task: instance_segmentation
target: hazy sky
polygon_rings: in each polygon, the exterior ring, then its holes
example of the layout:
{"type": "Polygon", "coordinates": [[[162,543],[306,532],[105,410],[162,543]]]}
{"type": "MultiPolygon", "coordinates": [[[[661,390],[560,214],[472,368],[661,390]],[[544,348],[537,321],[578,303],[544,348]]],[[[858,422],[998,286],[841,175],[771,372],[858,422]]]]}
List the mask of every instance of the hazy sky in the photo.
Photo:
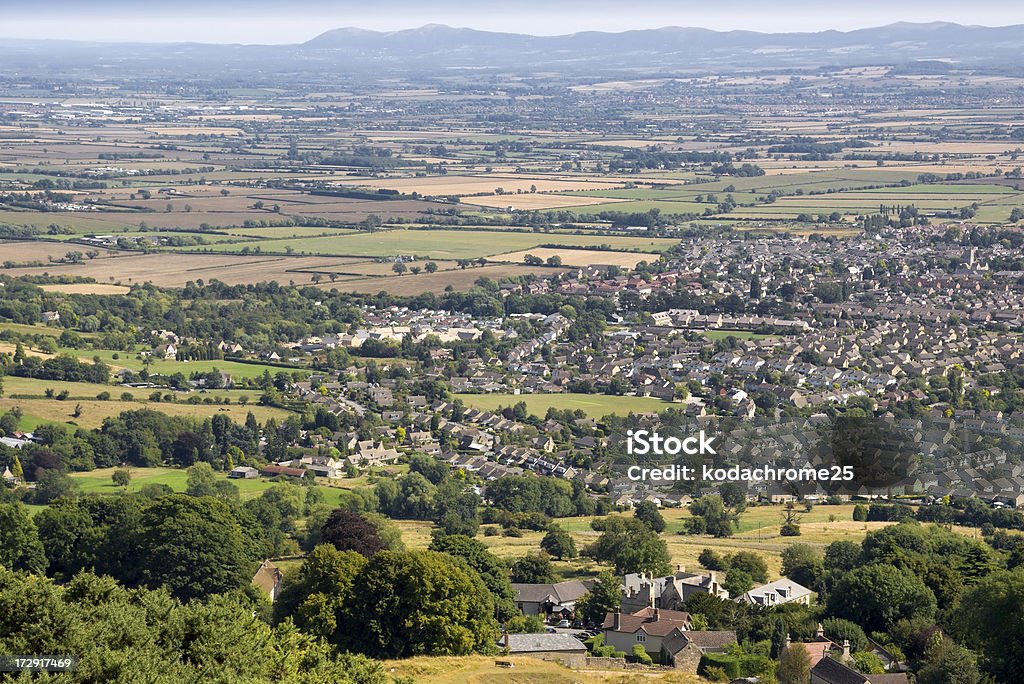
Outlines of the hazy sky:
{"type": "Polygon", "coordinates": [[[771,32],[786,31],[847,30],[904,21],[942,21],[991,26],[1024,24],[1024,2],[1017,0],[843,0],[733,0],[724,2],[684,0],[507,0],[503,2],[444,0],[382,0],[377,2],[342,0],[181,0],[159,3],[118,0],[51,0],[44,1],[0,0],[0,37],[152,42],[185,41],[228,43],[288,43],[305,41],[330,28],[350,26],[379,30],[395,30],[436,23],[490,30],[547,35],[589,30],[615,31],[666,26],[699,26],[718,30],[741,29],[771,32]]]}

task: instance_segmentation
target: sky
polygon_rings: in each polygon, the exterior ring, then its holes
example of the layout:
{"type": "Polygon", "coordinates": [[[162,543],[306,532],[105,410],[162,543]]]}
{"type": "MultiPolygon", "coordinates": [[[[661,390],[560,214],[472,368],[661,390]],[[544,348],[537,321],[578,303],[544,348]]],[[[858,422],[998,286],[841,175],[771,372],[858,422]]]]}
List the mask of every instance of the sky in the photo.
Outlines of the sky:
{"type": "Polygon", "coordinates": [[[1024,24],[1024,3],[1019,0],[775,0],[731,0],[724,2],[685,0],[508,0],[502,2],[454,0],[230,0],[178,0],[162,3],[121,0],[50,0],[44,1],[0,0],[0,36],[11,38],[40,38],[127,42],[300,43],[332,28],[351,27],[388,31],[434,24],[539,35],[555,35],[587,30],[614,31],[672,26],[694,26],[720,30],[742,29],[769,32],[796,31],[849,30],[905,21],[923,22],[946,21],[974,25],[997,26],[1024,24]]]}

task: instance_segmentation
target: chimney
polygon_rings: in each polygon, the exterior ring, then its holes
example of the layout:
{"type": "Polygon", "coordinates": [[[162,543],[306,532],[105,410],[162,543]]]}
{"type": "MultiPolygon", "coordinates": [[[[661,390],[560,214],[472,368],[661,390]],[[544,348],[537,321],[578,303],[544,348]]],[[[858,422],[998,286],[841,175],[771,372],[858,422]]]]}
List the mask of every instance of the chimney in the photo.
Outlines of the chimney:
{"type": "Polygon", "coordinates": [[[657,623],[660,619],[660,612],[659,610],[656,606],[654,609],[653,616],[653,621],[657,623]]]}
{"type": "Polygon", "coordinates": [[[621,624],[621,610],[616,610],[613,615],[613,631],[619,631],[621,624]]]}
{"type": "Polygon", "coordinates": [[[842,646],[842,659],[844,663],[849,662],[851,658],[850,649],[850,643],[848,639],[844,639],[842,646]]]}
{"type": "Polygon", "coordinates": [[[509,649],[509,634],[507,630],[504,630],[503,637],[504,647],[505,649],[509,649]]]}

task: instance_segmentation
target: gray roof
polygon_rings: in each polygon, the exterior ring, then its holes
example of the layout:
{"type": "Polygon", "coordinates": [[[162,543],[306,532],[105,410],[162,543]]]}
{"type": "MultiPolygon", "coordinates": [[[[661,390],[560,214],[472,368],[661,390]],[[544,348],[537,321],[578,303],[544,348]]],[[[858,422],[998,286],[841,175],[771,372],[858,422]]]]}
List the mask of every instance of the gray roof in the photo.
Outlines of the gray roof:
{"type": "MultiPolygon", "coordinates": [[[[580,652],[587,652],[584,644],[572,635],[561,633],[540,633],[536,634],[507,634],[509,653],[547,652],[560,651],[567,652],[571,651],[580,652]]],[[[504,646],[504,636],[499,642],[499,646],[504,646]]]]}
{"type": "Polygon", "coordinates": [[[555,603],[564,603],[576,601],[588,592],[588,587],[582,582],[578,580],[570,580],[553,584],[540,584],[512,583],[512,587],[516,594],[516,602],[532,602],[541,603],[553,598],[555,603]]]}

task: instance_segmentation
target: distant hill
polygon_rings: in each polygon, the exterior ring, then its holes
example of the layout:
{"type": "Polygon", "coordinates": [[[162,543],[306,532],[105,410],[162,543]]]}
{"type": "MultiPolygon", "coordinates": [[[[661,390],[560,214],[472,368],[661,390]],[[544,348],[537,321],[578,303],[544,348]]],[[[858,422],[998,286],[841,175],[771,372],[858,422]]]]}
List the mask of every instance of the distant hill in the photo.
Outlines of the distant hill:
{"type": "Polygon", "coordinates": [[[435,25],[387,33],[346,28],[328,31],[302,45],[301,49],[330,51],[355,57],[375,56],[388,62],[409,59],[449,66],[494,66],[559,65],[570,70],[583,64],[614,65],[622,67],[762,67],[905,63],[915,61],[938,61],[964,65],[1016,63],[1024,43],[1024,26],[990,27],[964,26],[952,23],[898,24],[846,32],[830,31],[811,33],[761,33],[749,31],[716,32],[708,29],[671,27],[615,33],[585,32],[559,36],[542,36],[489,32],[435,25]]]}
{"type": "Polygon", "coordinates": [[[767,33],[672,27],[616,33],[584,32],[559,36],[535,36],[432,25],[388,33],[346,27],[328,31],[303,44],[270,46],[193,44],[160,45],[136,43],[110,44],[58,41],[0,40],[0,61],[8,72],[69,74],[123,64],[140,73],[165,73],[172,69],[184,78],[215,77],[219,74],[286,74],[298,72],[385,74],[434,74],[473,70],[535,73],[539,71],[592,76],[631,72],[664,74],[759,69],[838,67],[862,65],[922,65],[930,72],[959,67],[997,69],[1006,72],[1024,71],[1020,56],[1024,47],[1024,26],[984,27],[942,23],[901,23],[847,32],[767,33]]]}

